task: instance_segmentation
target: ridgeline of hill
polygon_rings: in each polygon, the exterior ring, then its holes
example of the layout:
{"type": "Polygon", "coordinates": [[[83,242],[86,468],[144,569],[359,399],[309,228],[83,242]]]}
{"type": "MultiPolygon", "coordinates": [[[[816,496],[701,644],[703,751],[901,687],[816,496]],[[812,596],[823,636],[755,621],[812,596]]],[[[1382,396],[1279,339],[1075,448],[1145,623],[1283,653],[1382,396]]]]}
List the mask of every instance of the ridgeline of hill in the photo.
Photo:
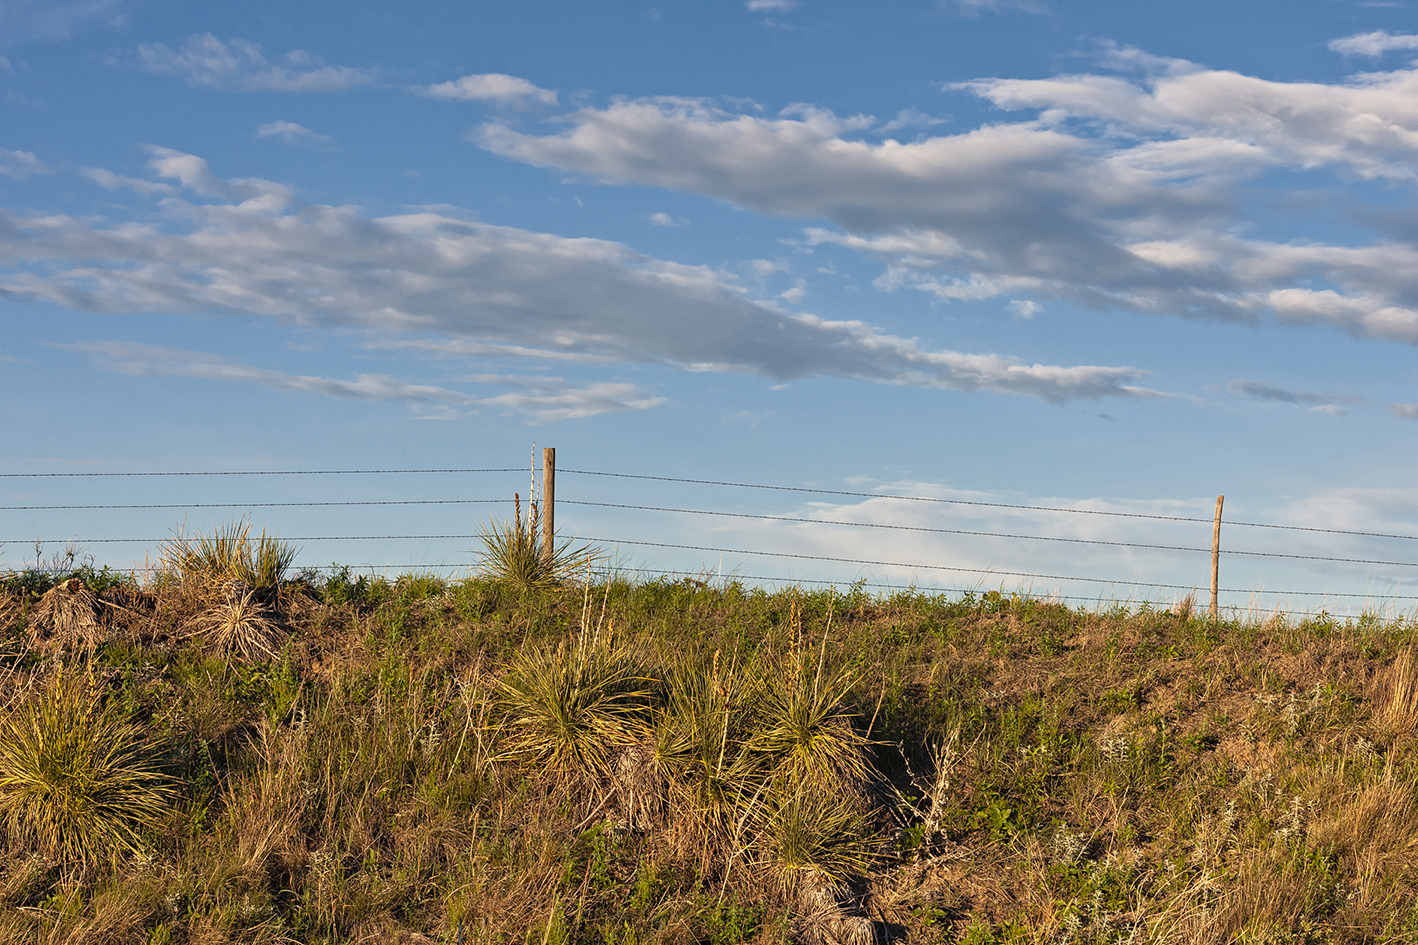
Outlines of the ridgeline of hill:
{"type": "Polygon", "coordinates": [[[763,591],[738,584],[607,579],[520,589],[503,580],[333,576],[274,580],[257,557],[251,574],[197,577],[177,568],[142,586],[102,572],[0,574],[0,942],[322,942],[631,943],[1369,942],[1418,940],[1418,672],[1410,623],[1369,618],[1241,621],[1123,606],[1094,613],[1022,597],[763,591]]]}

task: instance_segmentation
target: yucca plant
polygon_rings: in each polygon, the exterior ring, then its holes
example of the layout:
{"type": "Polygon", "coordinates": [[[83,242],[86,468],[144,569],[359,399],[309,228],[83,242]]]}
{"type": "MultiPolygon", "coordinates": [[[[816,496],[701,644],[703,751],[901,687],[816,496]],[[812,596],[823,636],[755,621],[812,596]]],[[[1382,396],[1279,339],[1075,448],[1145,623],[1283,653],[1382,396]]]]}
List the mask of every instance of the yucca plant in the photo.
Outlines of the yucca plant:
{"type": "Polygon", "coordinates": [[[701,666],[680,667],[670,672],[666,680],[664,705],[657,713],[655,724],[655,763],[666,782],[692,806],[703,809],[734,802],[743,795],[753,793],[750,784],[757,769],[753,759],[744,750],[743,741],[748,714],[742,680],[733,667],[721,668],[717,652],[708,672],[701,666]]]}
{"type": "Polygon", "coordinates": [[[627,651],[581,635],[573,642],[564,641],[555,647],[536,647],[520,653],[498,685],[500,714],[510,734],[510,751],[541,763],[558,776],[609,778],[617,754],[642,739],[652,684],[627,651]]]}
{"type": "Polygon", "coordinates": [[[782,894],[799,898],[809,890],[841,891],[853,879],[866,873],[880,853],[881,843],[857,808],[841,796],[804,786],[798,790],[774,792],[760,815],[760,844],[770,876],[782,894]]]}
{"type": "Polygon", "coordinates": [[[239,581],[253,588],[278,588],[296,555],[295,547],[263,532],[257,539],[252,540],[250,521],[243,519],[216,529],[211,536],[178,534],[162,544],[161,557],[166,569],[179,575],[183,583],[200,591],[208,591],[233,581],[239,581]]]}
{"type": "Polygon", "coordinates": [[[45,593],[35,611],[29,628],[33,637],[48,651],[74,649],[92,652],[104,642],[105,632],[99,617],[100,600],[80,578],[74,577],[56,585],[45,593]]]}
{"type": "Polygon", "coordinates": [[[577,543],[573,540],[554,541],[549,554],[544,548],[540,528],[540,512],[536,502],[530,503],[530,514],[524,524],[519,495],[514,494],[514,519],[512,523],[491,520],[479,529],[479,538],[483,546],[481,553],[483,571],[492,577],[520,590],[540,589],[555,586],[570,575],[585,568],[599,556],[590,545],[577,543]]]}
{"type": "Polygon", "coordinates": [[[72,678],[60,670],[33,701],[19,704],[0,720],[0,818],[13,841],[69,865],[92,865],[144,849],[143,832],[155,825],[176,799],[176,791],[154,762],[151,745],[139,728],[130,724],[116,706],[102,704],[93,677],[72,678]]]}
{"type": "Polygon", "coordinates": [[[769,766],[774,783],[783,789],[810,785],[822,790],[855,789],[867,780],[871,770],[868,753],[869,741],[855,730],[844,703],[856,679],[848,670],[829,675],[820,661],[814,671],[800,657],[785,671],[761,674],[754,730],[747,747],[769,766]]]}

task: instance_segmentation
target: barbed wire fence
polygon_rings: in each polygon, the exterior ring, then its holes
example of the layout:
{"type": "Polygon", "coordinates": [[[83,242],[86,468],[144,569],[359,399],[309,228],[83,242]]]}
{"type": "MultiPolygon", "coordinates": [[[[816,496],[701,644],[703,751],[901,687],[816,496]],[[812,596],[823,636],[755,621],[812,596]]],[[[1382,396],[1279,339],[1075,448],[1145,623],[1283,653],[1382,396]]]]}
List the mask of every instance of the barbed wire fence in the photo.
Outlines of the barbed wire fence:
{"type": "MultiPolygon", "coordinates": [[[[1139,590],[1196,593],[1199,583],[1162,583],[1125,579],[846,556],[754,547],[735,548],[624,537],[577,534],[579,539],[600,545],[695,552],[807,564],[844,565],[911,573],[909,583],[884,583],[860,576],[848,581],[730,572],[729,579],[781,585],[856,586],[887,590],[915,589],[948,594],[977,591],[983,581],[1011,579],[1130,589],[1130,599],[1139,590]],[[917,580],[922,572],[943,578],[950,575],[968,576],[975,584],[967,588],[917,580]]],[[[1369,566],[1417,576],[1418,561],[1258,550],[1253,548],[1212,547],[1083,537],[750,513],[723,509],[557,498],[547,489],[541,498],[546,508],[575,507],[809,526],[835,530],[877,530],[904,535],[944,536],[1157,552],[1229,556],[1369,566]]],[[[724,488],[791,494],[1113,519],[1220,526],[1220,504],[1216,518],[984,501],[979,500],[651,475],[613,471],[561,468],[555,475],[724,488]]],[[[421,508],[473,506],[509,507],[511,498],[451,498],[447,499],[384,499],[337,501],[163,502],[24,504],[0,506],[0,513],[95,511],[308,509],[421,508]]],[[[470,468],[147,471],[46,473],[2,472],[0,479],[61,480],[90,479],[480,475],[530,472],[527,467],[480,467],[470,468]]],[[[9,538],[0,533],[0,550],[7,546],[34,546],[37,568],[41,546],[88,546],[159,545],[174,535],[138,537],[85,536],[9,538]]],[[[292,542],[426,542],[480,539],[480,533],[410,533],[281,535],[292,542]]],[[[1225,521],[1226,528],[1255,529],[1391,541],[1418,541],[1418,535],[1252,521],[1225,521]]],[[[1418,601],[1418,595],[1352,593],[1308,588],[1262,591],[1278,598],[1379,599],[1385,602],[1418,601]]],[[[724,577],[721,566],[717,575],[706,566],[698,570],[619,566],[618,572],[700,580],[724,577]]],[[[452,571],[469,569],[469,561],[454,563],[417,563],[352,566],[357,569],[452,571]]],[[[1103,602],[1102,592],[1097,598],[1055,593],[1044,595],[1052,599],[1103,602]]],[[[1257,590],[1213,585],[1213,593],[1254,595],[1257,590]]],[[[312,571],[324,571],[348,566],[305,566],[312,571]]],[[[139,567],[114,570],[144,571],[139,567]]]]}

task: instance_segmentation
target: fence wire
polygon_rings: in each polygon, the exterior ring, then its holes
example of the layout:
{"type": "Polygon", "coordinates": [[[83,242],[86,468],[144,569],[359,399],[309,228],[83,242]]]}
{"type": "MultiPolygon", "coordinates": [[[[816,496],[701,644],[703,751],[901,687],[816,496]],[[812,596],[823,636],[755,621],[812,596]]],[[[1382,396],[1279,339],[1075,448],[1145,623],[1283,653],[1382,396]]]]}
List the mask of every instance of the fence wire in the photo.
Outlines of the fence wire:
{"type": "MultiPolygon", "coordinates": [[[[1027,541],[1039,541],[1157,551],[1207,554],[1211,548],[1096,539],[807,518],[717,510],[562,499],[559,504],[613,509],[706,516],[785,523],[1027,541]]],[[[1213,524],[1211,518],[1031,505],[907,495],[573,469],[561,469],[561,474],[832,496],[1198,524],[1213,524]]],[[[589,541],[716,553],[907,569],[1173,590],[1194,590],[1196,586],[1081,577],[749,549],[736,549],[625,539],[587,537],[589,541]]],[[[95,504],[0,506],[0,511],[17,512],[37,511],[256,508],[292,508],[507,505],[509,499],[394,499],[386,500],[95,504]]],[[[140,471],[53,473],[0,473],[0,478],[65,479],[84,478],[298,476],[527,473],[527,467],[472,467],[466,468],[279,470],[140,471]]],[[[1228,555],[1391,567],[1418,567],[1414,562],[1225,548],[1222,553],[1228,555]]],[[[389,535],[321,535],[287,536],[287,541],[415,541],[478,540],[481,534],[393,534],[389,535]]],[[[1247,527],[1385,539],[1418,540],[1416,535],[1228,520],[1226,527],[1247,527]]],[[[173,540],[171,535],[164,538],[85,538],[0,540],[0,545],[59,544],[151,544],[173,540]]],[[[1376,595],[1309,591],[1263,591],[1279,596],[1371,597],[1376,595]]],[[[382,567],[457,568],[465,565],[383,565],[382,567]]],[[[1388,600],[1418,600],[1418,596],[1379,595],[1388,600]]],[[[751,576],[751,580],[789,581],[798,579],[751,576]]],[[[1255,593],[1230,587],[1224,593],[1255,593]]]]}

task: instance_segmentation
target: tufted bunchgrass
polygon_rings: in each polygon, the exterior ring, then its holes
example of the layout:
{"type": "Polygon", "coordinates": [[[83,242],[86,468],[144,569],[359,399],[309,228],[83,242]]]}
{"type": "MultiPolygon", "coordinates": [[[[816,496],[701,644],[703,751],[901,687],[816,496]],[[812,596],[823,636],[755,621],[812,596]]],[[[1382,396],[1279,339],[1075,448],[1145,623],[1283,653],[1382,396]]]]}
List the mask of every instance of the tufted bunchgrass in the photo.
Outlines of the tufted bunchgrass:
{"type": "Polygon", "coordinates": [[[652,684],[629,651],[581,635],[556,645],[527,648],[513,660],[506,675],[498,681],[500,713],[509,734],[509,751],[541,764],[557,777],[610,777],[616,753],[639,741],[644,734],[652,684]]]}
{"type": "Polygon", "coordinates": [[[173,785],[156,764],[150,741],[117,706],[103,704],[92,676],[74,677],[60,669],[35,698],[12,707],[0,721],[0,817],[12,840],[68,865],[88,866],[141,852],[145,846],[144,834],[158,823],[178,796],[173,785]]]}

